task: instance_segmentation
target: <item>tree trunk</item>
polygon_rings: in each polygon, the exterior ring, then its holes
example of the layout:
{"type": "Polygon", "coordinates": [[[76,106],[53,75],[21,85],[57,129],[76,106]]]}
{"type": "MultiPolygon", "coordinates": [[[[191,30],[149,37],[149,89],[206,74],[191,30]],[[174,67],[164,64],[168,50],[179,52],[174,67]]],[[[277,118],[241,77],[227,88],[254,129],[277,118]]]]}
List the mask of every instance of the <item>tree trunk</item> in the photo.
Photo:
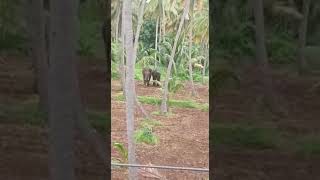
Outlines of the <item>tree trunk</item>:
{"type": "Polygon", "coordinates": [[[138,47],[139,45],[139,38],[140,32],[143,22],[144,9],[146,1],[147,0],[142,0],[141,6],[140,7],[138,21],[137,28],[135,36],[134,48],[133,55],[134,59],[136,59],[138,47]]]}
{"type": "Polygon", "coordinates": [[[45,17],[45,43],[46,57],[46,61],[48,65],[49,68],[50,66],[50,23],[51,25],[50,20],[50,15],[48,11],[44,11],[46,12],[45,17]]]}
{"type": "Polygon", "coordinates": [[[33,64],[35,72],[35,84],[37,91],[39,95],[39,111],[46,113],[48,112],[48,67],[46,51],[45,38],[45,19],[43,5],[43,0],[30,0],[30,18],[29,20],[31,33],[30,31],[32,46],[33,64]]]}
{"type": "MultiPolygon", "coordinates": [[[[157,53],[158,47],[158,35],[159,21],[159,17],[157,17],[156,26],[156,34],[155,45],[155,49],[157,53]]],[[[157,54],[155,54],[155,55],[154,69],[158,68],[157,67],[157,54]]]]}
{"type": "Polygon", "coordinates": [[[255,32],[256,46],[256,58],[259,65],[260,72],[261,78],[261,82],[263,89],[264,96],[264,100],[265,102],[273,113],[282,114],[283,112],[278,108],[280,108],[278,102],[276,101],[276,97],[275,92],[273,88],[273,84],[271,74],[271,70],[268,63],[267,56],[267,52],[265,44],[264,20],[263,1],[263,0],[254,0],[253,3],[255,24],[256,26],[255,32]]]}
{"type": "MultiPolygon", "coordinates": [[[[121,82],[123,94],[125,97],[125,76],[126,72],[125,65],[125,54],[124,49],[125,51],[124,42],[124,34],[123,29],[122,27],[121,29],[121,57],[119,65],[119,73],[121,77],[121,82]]],[[[122,22],[122,26],[123,28],[123,23],[122,22]]]]}
{"type": "MultiPolygon", "coordinates": [[[[127,70],[125,83],[126,95],[126,114],[127,126],[128,148],[128,160],[131,165],[136,163],[135,151],[134,134],[134,121],[135,91],[134,93],[135,86],[134,81],[135,61],[133,45],[132,14],[132,2],[129,0],[123,0],[123,21],[125,37],[125,47],[127,56],[126,61],[126,70],[127,70]]],[[[129,180],[135,180],[138,178],[137,173],[137,169],[133,167],[129,167],[129,180]]]]}
{"type": "Polygon", "coordinates": [[[121,12],[119,12],[117,13],[116,22],[115,37],[115,41],[118,42],[119,25],[120,17],[121,12]]]}
{"type": "Polygon", "coordinates": [[[162,32],[162,22],[163,22],[162,18],[160,18],[159,27],[160,25],[159,30],[159,36],[158,40],[159,38],[158,42],[160,43],[161,42],[162,32]]]}
{"type": "Polygon", "coordinates": [[[203,47],[205,55],[204,66],[203,70],[202,71],[202,83],[204,83],[204,78],[206,74],[206,67],[208,66],[209,62],[208,63],[209,57],[209,47],[206,46],[208,45],[204,45],[203,47]]]}
{"type": "Polygon", "coordinates": [[[166,21],[165,12],[164,8],[162,8],[163,12],[162,10],[162,18],[161,22],[162,24],[160,29],[162,33],[162,36],[160,32],[160,36],[161,36],[163,41],[166,39],[164,37],[166,33],[166,21]]]}
{"type": "Polygon", "coordinates": [[[50,49],[51,65],[49,71],[49,107],[49,151],[50,159],[49,164],[50,180],[71,180],[75,179],[74,168],[73,138],[74,126],[76,115],[74,111],[74,103],[75,105],[74,92],[75,72],[73,67],[73,63],[76,55],[76,49],[77,39],[75,34],[76,30],[76,20],[78,16],[77,9],[77,1],[75,0],[66,1],[62,0],[55,0],[50,2],[52,17],[51,15],[50,49]]]}
{"type": "Polygon", "coordinates": [[[189,64],[188,62],[189,66],[189,75],[191,86],[192,96],[196,96],[197,95],[194,85],[193,79],[192,64],[192,53],[191,55],[192,47],[192,32],[190,29],[189,36],[189,64]]]}
{"type": "Polygon", "coordinates": [[[188,13],[190,4],[190,0],[186,0],[185,3],[183,14],[181,17],[181,18],[177,34],[176,35],[173,47],[171,53],[167,71],[165,80],[164,82],[162,100],[161,107],[161,111],[164,115],[165,114],[168,112],[167,99],[168,101],[168,90],[169,80],[174,59],[176,49],[178,40],[180,36],[182,28],[185,18],[188,13]]]}
{"type": "Polygon", "coordinates": [[[49,68],[50,66],[50,23],[51,25],[50,18],[50,0],[44,0],[44,11],[45,21],[44,19],[45,23],[44,28],[46,29],[44,31],[45,35],[45,43],[46,57],[46,61],[48,65],[49,68]]]}
{"type": "Polygon", "coordinates": [[[303,18],[300,23],[299,30],[299,38],[298,53],[299,73],[301,74],[305,71],[307,67],[307,63],[305,57],[306,38],[307,34],[308,18],[310,6],[310,0],[304,0],[302,3],[302,10],[303,18]]]}
{"type": "MultiPolygon", "coordinates": [[[[193,37],[192,32],[192,27],[189,32],[189,64],[188,62],[189,66],[189,76],[191,84],[192,92],[192,96],[196,96],[197,94],[197,93],[194,86],[192,65],[192,35],[193,37]]],[[[190,15],[189,22],[191,25],[191,23],[193,16],[194,0],[191,0],[190,5],[190,15]]]]}
{"type": "MultiPolygon", "coordinates": [[[[147,0],[143,0],[140,7],[138,20],[137,29],[135,35],[135,39],[133,47],[133,52],[132,59],[133,57],[134,67],[132,68],[135,68],[135,62],[136,60],[139,43],[139,40],[140,32],[143,22],[144,9],[146,1],[147,0]]],[[[134,82],[133,83],[133,90],[132,90],[134,94],[135,98],[135,103],[141,111],[145,116],[148,120],[149,118],[149,116],[145,110],[142,105],[139,101],[136,94],[135,87],[135,82],[134,82]]],[[[127,54],[127,59],[128,57],[128,52],[127,54]]],[[[133,82],[134,80],[134,78],[133,77],[133,82]]],[[[128,62],[128,59],[127,60],[128,62]]],[[[127,67],[128,69],[128,66],[127,67]]],[[[134,77],[134,74],[133,76],[134,77]]]]}

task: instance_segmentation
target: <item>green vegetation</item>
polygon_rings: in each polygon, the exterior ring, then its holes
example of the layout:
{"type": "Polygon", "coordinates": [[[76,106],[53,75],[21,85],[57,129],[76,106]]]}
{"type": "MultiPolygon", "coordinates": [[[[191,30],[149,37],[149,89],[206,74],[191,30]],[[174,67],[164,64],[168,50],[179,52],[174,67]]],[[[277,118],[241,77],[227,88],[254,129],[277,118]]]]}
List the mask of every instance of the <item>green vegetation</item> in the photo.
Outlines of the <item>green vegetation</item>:
{"type": "Polygon", "coordinates": [[[3,53],[18,53],[22,54],[26,53],[27,49],[26,47],[27,43],[26,29],[23,26],[21,22],[24,20],[24,16],[17,16],[17,14],[21,14],[22,13],[18,13],[23,11],[23,4],[21,1],[3,0],[1,1],[0,12],[0,54],[3,53]]]}
{"type": "Polygon", "coordinates": [[[135,140],[139,143],[144,143],[154,145],[158,143],[159,141],[158,137],[153,133],[153,131],[154,127],[162,125],[161,124],[159,121],[147,119],[145,119],[140,123],[139,128],[135,133],[135,140]]]}
{"type": "Polygon", "coordinates": [[[215,147],[226,146],[232,148],[242,148],[254,150],[263,150],[267,149],[278,150],[285,150],[291,152],[296,153],[303,156],[320,155],[320,146],[319,135],[309,136],[310,135],[298,136],[294,135],[288,136],[286,132],[281,131],[275,128],[269,128],[259,127],[253,124],[250,125],[245,123],[236,123],[231,124],[215,123],[213,127],[210,131],[210,143],[215,147]]]}
{"type": "Polygon", "coordinates": [[[215,124],[213,129],[212,130],[212,138],[210,139],[214,145],[215,146],[226,145],[234,147],[240,147],[256,149],[261,149],[276,148],[278,143],[277,141],[279,140],[279,135],[272,129],[258,128],[246,126],[232,125],[228,125],[215,124]]]}
{"type": "Polygon", "coordinates": [[[300,138],[297,143],[297,149],[298,153],[302,154],[306,156],[316,155],[320,156],[320,140],[319,136],[308,136],[306,137],[300,138]]]}
{"type": "MultiPolygon", "coordinates": [[[[14,104],[6,105],[0,104],[0,119],[3,119],[2,122],[7,123],[15,123],[33,126],[38,126],[43,127],[47,126],[47,115],[42,113],[38,110],[38,106],[36,101],[32,100],[24,103],[18,104],[14,104]]],[[[107,122],[111,120],[110,119],[108,115],[102,112],[88,111],[87,116],[92,127],[94,127],[99,133],[104,134],[109,127],[107,127],[107,122]]]]}
{"type": "Polygon", "coordinates": [[[47,115],[40,112],[36,103],[34,102],[27,102],[29,103],[19,104],[9,104],[11,105],[5,104],[7,105],[1,104],[0,107],[0,118],[4,120],[2,122],[6,121],[6,123],[18,123],[35,126],[45,126],[46,122],[45,120],[47,117],[47,115]]]}
{"type": "MultiPolygon", "coordinates": [[[[218,60],[228,59],[232,59],[233,62],[241,63],[240,57],[254,56],[255,51],[254,30],[254,24],[248,1],[233,1],[219,2],[215,3],[218,12],[215,15],[215,25],[220,27],[216,29],[215,40],[216,48],[215,55],[218,60]]],[[[269,1],[264,3],[265,7],[265,12],[264,16],[265,20],[266,44],[270,63],[277,64],[288,64],[296,62],[298,43],[298,22],[301,11],[301,3],[297,3],[297,1],[292,1],[294,4],[287,3],[283,1],[269,1]]],[[[319,33],[319,26],[315,25],[318,20],[319,13],[318,9],[319,3],[315,1],[311,3],[310,11],[310,15],[308,18],[308,31],[307,42],[312,46],[320,46],[319,42],[320,38],[319,33]]]]}
{"type": "MultiPolygon", "coordinates": [[[[24,1],[16,0],[1,0],[0,13],[0,54],[3,53],[21,54],[24,55],[28,53],[28,43],[29,39],[28,34],[28,27],[24,25],[27,23],[26,15],[20,12],[24,12],[27,5],[26,5],[24,1]]],[[[86,1],[85,3],[81,3],[80,8],[80,15],[79,13],[80,25],[79,32],[80,38],[78,42],[78,54],[84,56],[99,56],[104,52],[104,48],[102,42],[101,28],[102,24],[103,15],[100,10],[101,10],[101,6],[98,1],[86,1]]]]}
{"type": "Polygon", "coordinates": [[[115,66],[113,62],[112,61],[111,68],[112,68],[111,71],[111,78],[114,80],[116,80],[120,78],[119,71],[118,72],[118,67],[115,66]]]}
{"type": "Polygon", "coordinates": [[[140,126],[143,127],[151,127],[152,128],[157,126],[161,126],[161,122],[160,122],[156,120],[148,119],[144,119],[144,120],[140,122],[140,126]]]}
{"type": "MultiPolygon", "coordinates": [[[[209,105],[207,104],[200,104],[192,100],[174,100],[170,99],[169,101],[169,105],[173,107],[184,108],[190,108],[197,109],[205,111],[208,111],[209,107],[209,105]]],[[[148,96],[138,96],[138,99],[141,103],[153,105],[160,105],[161,103],[161,99],[159,98],[148,96]]],[[[122,95],[117,95],[115,99],[119,101],[124,101],[124,96],[122,95]]]]}
{"type": "Polygon", "coordinates": [[[103,135],[105,135],[106,131],[112,127],[107,127],[108,122],[111,121],[110,115],[107,114],[103,112],[91,111],[87,111],[87,116],[90,123],[92,127],[96,129],[96,130],[103,135]]]}
{"type": "Polygon", "coordinates": [[[125,147],[123,143],[114,142],[113,144],[113,148],[116,149],[116,150],[119,154],[121,157],[120,159],[116,159],[116,161],[120,162],[125,163],[128,161],[128,151],[125,147]]]}
{"type": "Polygon", "coordinates": [[[145,126],[139,129],[135,132],[135,139],[137,143],[144,143],[154,145],[158,143],[159,141],[156,135],[154,135],[153,130],[153,128],[149,126],[145,126]]]}

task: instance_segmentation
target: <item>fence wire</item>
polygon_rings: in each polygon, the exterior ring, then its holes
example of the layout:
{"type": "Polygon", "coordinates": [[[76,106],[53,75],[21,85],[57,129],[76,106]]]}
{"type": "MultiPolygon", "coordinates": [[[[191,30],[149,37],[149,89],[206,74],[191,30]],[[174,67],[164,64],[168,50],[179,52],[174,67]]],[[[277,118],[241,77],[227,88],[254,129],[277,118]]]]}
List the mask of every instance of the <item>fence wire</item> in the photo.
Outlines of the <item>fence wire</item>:
{"type": "Polygon", "coordinates": [[[111,163],[112,166],[129,167],[147,168],[153,168],[162,169],[179,170],[193,171],[204,172],[209,172],[209,169],[203,168],[199,168],[183,167],[168,166],[164,166],[148,165],[132,164],[127,164],[115,163],[111,163]]]}

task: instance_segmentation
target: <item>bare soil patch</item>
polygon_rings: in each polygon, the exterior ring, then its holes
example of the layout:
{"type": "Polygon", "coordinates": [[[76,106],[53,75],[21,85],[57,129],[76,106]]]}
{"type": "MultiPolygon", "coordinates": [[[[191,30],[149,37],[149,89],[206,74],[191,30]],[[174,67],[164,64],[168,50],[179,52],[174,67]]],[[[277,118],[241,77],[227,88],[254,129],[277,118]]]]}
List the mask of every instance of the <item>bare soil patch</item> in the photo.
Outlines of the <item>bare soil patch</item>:
{"type": "MultiPolygon", "coordinates": [[[[155,115],[151,115],[151,118],[160,122],[161,126],[154,127],[154,133],[159,139],[159,143],[155,145],[138,144],[136,149],[137,157],[137,161],[141,164],[165,165],[174,166],[208,168],[209,158],[209,145],[208,136],[209,138],[208,127],[209,123],[208,118],[208,112],[204,112],[196,109],[176,108],[172,107],[171,110],[172,115],[167,116],[155,115]]],[[[112,99],[112,141],[126,144],[127,138],[126,133],[125,110],[125,103],[112,99]]],[[[158,170],[159,174],[167,179],[203,179],[208,178],[208,173],[202,173],[182,171],[158,170]]],[[[145,87],[142,82],[136,82],[136,89],[138,96],[149,96],[161,98],[161,89],[153,86],[145,87]]],[[[186,88],[169,97],[172,99],[186,100],[191,98],[191,94],[186,93],[190,90],[186,88]]],[[[127,175],[126,169],[113,170],[112,179],[126,179],[127,175]]],[[[159,110],[158,106],[147,105],[143,105],[147,112],[151,113],[159,110]]],[[[143,119],[143,115],[137,110],[136,115],[135,126],[137,127],[143,119]]],[[[117,94],[120,86],[119,81],[112,81],[114,89],[113,88],[112,94],[117,94]]],[[[202,91],[204,94],[197,99],[193,99],[198,102],[206,102],[208,98],[200,99],[208,95],[208,91],[202,91]]],[[[113,148],[112,153],[112,157],[120,157],[113,148]]],[[[203,85],[198,85],[196,89],[204,89],[203,85]]],[[[141,179],[153,179],[145,177],[141,175],[141,179]]]]}

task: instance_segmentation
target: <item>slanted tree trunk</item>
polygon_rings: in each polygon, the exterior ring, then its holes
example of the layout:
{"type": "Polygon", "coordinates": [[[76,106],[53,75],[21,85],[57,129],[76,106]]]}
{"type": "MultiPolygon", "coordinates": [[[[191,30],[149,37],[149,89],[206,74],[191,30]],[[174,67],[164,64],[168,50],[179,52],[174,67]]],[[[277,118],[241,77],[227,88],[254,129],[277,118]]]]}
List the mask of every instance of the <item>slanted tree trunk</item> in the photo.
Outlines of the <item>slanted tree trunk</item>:
{"type": "Polygon", "coordinates": [[[133,57],[136,59],[138,47],[139,45],[139,38],[141,29],[143,22],[144,9],[146,1],[147,0],[142,0],[141,6],[140,7],[138,20],[137,29],[135,35],[134,47],[134,51],[132,52],[134,52],[133,57]]]}
{"type": "Polygon", "coordinates": [[[117,43],[118,41],[118,33],[119,29],[118,31],[119,25],[119,20],[120,16],[119,18],[120,14],[118,13],[117,12],[116,22],[114,34],[114,39],[117,43]]]}
{"type": "Polygon", "coordinates": [[[39,95],[39,108],[41,112],[48,113],[48,68],[45,39],[45,19],[43,5],[43,0],[29,0],[30,12],[30,17],[29,21],[30,29],[32,52],[33,64],[35,72],[35,84],[37,91],[39,95]]]}
{"type": "MultiPolygon", "coordinates": [[[[196,96],[197,94],[197,93],[194,86],[192,65],[192,35],[193,37],[192,32],[192,26],[191,29],[189,31],[189,60],[189,76],[191,84],[191,86],[192,96],[196,96]]],[[[193,16],[194,0],[191,0],[190,5],[190,12],[189,22],[191,25],[191,23],[193,16]]]]}
{"type": "MultiPolygon", "coordinates": [[[[135,151],[134,134],[134,123],[135,97],[135,93],[134,91],[135,87],[134,80],[135,62],[133,42],[132,18],[132,2],[129,0],[123,0],[123,24],[125,39],[126,59],[126,78],[125,82],[126,100],[126,113],[127,127],[128,149],[128,160],[131,165],[136,163],[135,151]]],[[[137,173],[137,169],[133,167],[129,167],[129,180],[135,180],[138,178],[137,173]]]]}
{"type": "Polygon", "coordinates": [[[196,90],[195,89],[193,79],[192,64],[192,52],[191,54],[192,48],[192,32],[190,29],[189,36],[189,64],[188,62],[189,66],[189,75],[191,86],[192,96],[196,96],[197,94],[196,90]]]}
{"type": "Polygon", "coordinates": [[[181,33],[183,24],[186,16],[188,13],[190,4],[190,0],[186,0],[185,2],[183,14],[181,17],[180,23],[178,28],[177,35],[176,33],[174,44],[171,52],[170,59],[167,70],[166,77],[164,82],[162,100],[161,107],[161,111],[164,115],[165,114],[168,112],[168,108],[167,103],[168,99],[169,91],[168,92],[169,79],[171,75],[171,71],[174,59],[175,53],[177,47],[177,43],[181,33]]]}
{"type": "Polygon", "coordinates": [[[254,1],[253,2],[253,10],[256,28],[255,30],[256,48],[256,58],[259,65],[259,68],[261,77],[260,77],[263,89],[264,97],[264,102],[266,103],[273,113],[281,114],[285,112],[281,111],[278,103],[276,99],[276,95],[274,90],[273,88],[273,84],[271,74],[271,70],[268,63],[267,56],[267,52],[265,44],[264,20],[264,18],[263,0],[256,0],[254,1]]]}
{"type": "MultiPolygon", "coordinates": [[[[137,28],[135,35],[135,39],[133,47],[133,52],[132,57],[133,55],[134,62],[136,62],[137,53],[139,44],[139,38],[141,29],[143,22],[144,9],[146,1],[147,0],[143,0],[140,7],[139,12],[139,14],[137,28]]],[[[134,85],[133,90],[135,98],[135,103],[147,119],[149,119],[149,116],[145,109],[144,109],[142,105],[139,101],[136,94],[135,87],[135,81],[134,83],[133,81],[134,85]]],[[[127,54],[127,59],[128,57],[128,52],[127,54]]],[[[132,80],[134,81],[134,79],[132,80]]],[[[135,63],[134,64],[135,66],[135,63]]]]}
{"type": "Polygon", "coordinates": [[[310,6],[310,0],[303,0],[302,3],[302,10],[303,18],[300,23],[299,30],[298,55],[299,73],[301,74],[305,71],[307,67],[307,63],[305,57],[306,38],[307,34],[308,19],[310,6]]]}
{"type": "Polygon", "coordinates": [[[75,109],[74,88],[74,73],[73,63],[76,56],[76,49],[77,39],[75,34],[76,30],[76,20],[78,16],[77,11],[77,0],[71,0],[67,1],[63,0],[54,0],[50,2],[51,12],[50,50],[50,56],[51,62],[49,72],[49,123],[49,151],[50,159],[49,164],[50,180],[71,180],[75,179],[74,169],[73,136],[76,115],[74,109],[75,109]]]}
{"type": "Polygon", "coordinates": [[[159,38],[158,42],[160,43],[161,42],[162,34],[162,22],[163,22],[162,18],[160,18],[159,25],[160,26],[159,29],[159,36],[158,40],[159,38]]]}

